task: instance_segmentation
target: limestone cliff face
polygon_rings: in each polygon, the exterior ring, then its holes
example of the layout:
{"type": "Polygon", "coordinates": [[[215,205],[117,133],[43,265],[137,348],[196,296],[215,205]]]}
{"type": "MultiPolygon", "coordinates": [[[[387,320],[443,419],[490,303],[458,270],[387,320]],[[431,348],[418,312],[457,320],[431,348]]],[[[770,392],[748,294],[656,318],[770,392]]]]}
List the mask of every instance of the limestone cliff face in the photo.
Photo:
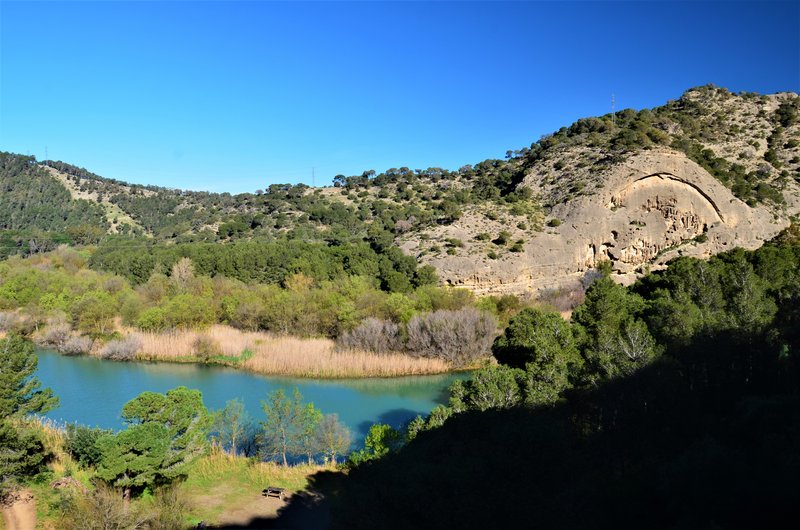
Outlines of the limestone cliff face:
{"type": "MultiPolygon", "coordinates": [[[[479,294],[522,293],[562,287],[577,283],[584,273],[603,260],[610,260],[618,280],[626,283],[631,282],[646,268],[657,268],[678,255],[704,257],[736,247],[756,248],[788,225],[788,216],[798,212],[785,210],[781,215],[766,207],[750,207],[735,197],[730,190],[682,153],[663,148],[639,153],[595,176],[596,182],[602,183],[594,193],[554,207],[551,214],[562,221],[560,225],[535,234],[525,243],[523,252],[492,260],[479,253],[431,258],[429,262],[436,266],[443,280],[452,285],[468,288],[479,294]]],[[[442,229],[446,236],[466,238],[475,231],[476,220],[468,215],[457,223],[442,229]]],[[[539,185],[533,174],[524,184],[535,188],[539,185]]]]}
{"type": "MultiPolygon", "coordinates": [[[[601,260],[611,260],[615,270],[622,274],[630,274],[643,264],[659,265],[679,254],[705,256],[737,246],[753,249],[788,225],[788,220],[778,219],[766,208],[751,208],[733,196],[731,192],[699,166],[680,153],[661,150],[635,155],[605,175],[606,186],[597,195],[554,208],[554,213],[566,221],[558,231],[560,243],[573,242],[560,248],[566,264],[571,262],[575,273],[594,266],[601,260]],[[692,240],[704,234],[707,240],[701,243],[692,240]]],[[[532,242],[532,256],[535,261],[535,242],[532,242]]]]}

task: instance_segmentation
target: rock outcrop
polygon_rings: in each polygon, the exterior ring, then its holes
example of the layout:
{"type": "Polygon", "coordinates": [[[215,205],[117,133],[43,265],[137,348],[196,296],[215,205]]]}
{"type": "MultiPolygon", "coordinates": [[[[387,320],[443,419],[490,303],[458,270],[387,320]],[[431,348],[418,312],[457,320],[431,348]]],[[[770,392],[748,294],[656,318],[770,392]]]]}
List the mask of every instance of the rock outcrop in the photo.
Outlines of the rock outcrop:
{"type": "MultiPolygon", "coordinates": [[[[755,248],[789,225],[788,215],[798,212],[786,211],[781,215],[766,206],[750,207],[735,197],[731,191],[683,153],[663,148],[639,153],[595,176],[596,181],[601,183],[596,192],[553,207],[551,214],[562,223],[535,234],[524,244],[524,251],[497,259],[488,259],[482,254],[468,252],[461,256],[443,256],[429,259],[447,284],[468,288],[479,294],[525,293],[569,287],[577,283],[587,270],[595,267],[600,261],[609,260],[619,282],[630,283],[645,270],[659,268],[672,258],[682,255],[704,257],[736,247],[755,248]]],[[[475,224],[468,217],[464,222],[441,228],[444,237],[467,237],[470,231],[463,224],[475,224]]],[[[522,184],[536,189],[539,184],[534,174],[522,184]]],[[[406,245],[406,250],[413,252],[413,245],[406,245]]]]}

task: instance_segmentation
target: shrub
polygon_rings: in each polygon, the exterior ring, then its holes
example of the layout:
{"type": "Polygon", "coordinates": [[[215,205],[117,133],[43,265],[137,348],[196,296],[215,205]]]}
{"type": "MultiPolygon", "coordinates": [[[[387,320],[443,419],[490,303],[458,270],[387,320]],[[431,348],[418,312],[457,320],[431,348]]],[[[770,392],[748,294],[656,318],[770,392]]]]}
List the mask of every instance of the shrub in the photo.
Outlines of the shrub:
{"type": "Polygon", "coordinates": [[[12,313],[0,312],[0,331],[10,331],[14,329],[17,319],[17,317],[12,313]]]}
{"type": "Polygon", "coordinates": [[[158,307],[154,307],[147,309],[141,313],[137,322],[137,327],[145,331],[155,332],[163,330],[167,327],[167,319],[165,311],[158,307]]]}
{"type": "Polygon", "coordinates": [[[464,245],[463,241],[457,238],[448,238],[446,241],[448,246],[453,247],[463,247],[464,245]]]}
{"type": "Polygon", "coordinates": [[[402,341],[399,326],[393,322],[374,318],[368,318],[357,327],[351,331],[345,333],[337,340],[337,346],[341,349],[347,349],[368,351],[376,353],[386,353],[400,350],[402,347],[402,341]]]}
{"type": "Polygon", "coordinates": [[[475,237],[476,240],[481,241],[485,241],[489,240],[491,236],[487,233],[483,232],[478,234],[475,237]]]}
{"type": "Polygon", "coordinates": [[[25,336],[33,332],[36,328],[37,323],[35,319],[27,316],[22,316],[12,313],[0,313],[0,331],[4,331],[16,333],[25,336]]]}
{"type": "Polygon", "coordinates": [[[455,311],[441,310],[412,318],[408,325],[408,339],[406,347],[409,352],[416,356],[442,359],[456,366],[464,366],[489,355],[491,345],[497,330],[497,325],[493,315],[473,308],[465,308],[455,311]]]}
{"type": "Polygon", "coordinates": [[[141,348],[141,342],[137,337],[129,336],[123,339],[109,341],[99,353],[100,358],[121,361],[126,361],[133,360],[136,354],[141,348]]]}
{"type": "Polygon", "coordinates": [[[198,335],[192,343],[192,352],[195,357],[202,362],[207,363],[214,357],[222,355],[223,351],[219,342],[212,338],[206,335],[198,335]]]}
{"type": "Polygon", "coordinates": [[[67,491],[60,505],[61,518],[58,522],[58,527],[63,530],[84,530],[88,528],[145,528],[149,518],[141,505],[126,506],[125,502],[119,492],[109,486],[99,483],[94,491],[86,495],[76,491],[67,491]]]}
{"type": "Polygon", "coordinates": [[[66,340],[58,350],[61,353],[65,355],[79,355],[87,353],[92,349],[93,341],[90,337],[80,336],[72,336],[66,340]]]}
{"type": "Polygon", "coordinates": [[[54,348],[60,351],[63,346],[70,336],[71,329],[69,325],[63,322],[50,324],[36,339],[36,343],[42,346],[47,347],[54,348]]]}
{"type": "Polygon", "coordinates": [[[71,424],[67,424],[66,429],[66,450],[71,455],[83,466],[96,466],[99,462],[101,457],[101,453],[96,443],[99,438],[113,433],[113,431],[96,428],[91,428],[81,425],[71,424]]]}
{"type": "Polygon", "coordinates": [[[163,309],[168,327],[185,328],[190,328],[205,327],[215,322],[217,318],[213,301],[208,297],[204,297],[186,294],[180,294],[169,300],[163,307],[163,309]]]}
{"type": "Polygon", "coordinates": [[[499,245],[506,245],[510,239],[511,235],[510,232],[504,230],[499,233],[498,237],[494,240],[493,241],[494,244],[499,245]]]}
{"type": "Polygon", "coordinates": [[[557,219],[558,218],[553,218],[547,222],[547,225],[551,227],[557,227],[561,225],[561,220],[557,219]]]}

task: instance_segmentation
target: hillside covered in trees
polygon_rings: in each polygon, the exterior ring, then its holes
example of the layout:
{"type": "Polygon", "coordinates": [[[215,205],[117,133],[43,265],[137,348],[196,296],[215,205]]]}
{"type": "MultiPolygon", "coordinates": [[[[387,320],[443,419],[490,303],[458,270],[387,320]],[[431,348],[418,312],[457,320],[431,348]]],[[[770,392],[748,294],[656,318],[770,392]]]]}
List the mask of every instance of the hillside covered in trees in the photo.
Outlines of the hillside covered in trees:
{"type": "Polygon", "coordinates": [[[394,168],[351,176],[336,175],[333,188],[311,188],[303,184],[273,184],[252,193],[238,194],[195,192],[123,183],[62,162],[37,163],[33,158],[7,153],[0,155],[1,252],[5,255],[49,250],[60,243],[99,244],[102,264],[130,277],[119,265],[137,257],[143,247],[149,256],[160,253],[151,244],[172,244],[295,241],[332,248],[365,245],[391,260],[396,273],[403,269],[399,248],[416,261],[435,266],[445,281],[483,292],[537,290],[537,278],[574,278],[603,259],[611,260],[617,273],[627,273],[671,258],[686,250],[691,255],[712,255],[729,244],[751,246],[777,233],[800,208],[800,97],[791,93],[763,96],[749,93],[735,94],[709,85],[692,90],[661,107],[583,119],[501,159],[487,160],[455,170],[394,168]],[[709,195],[720,216],[697,211],[697,202],[685,207],[680,200],[686,190],[654,190],[651,194],[677,194],[677,202],[668,205],[633,205],[606,195],[632,180],[618,175],[629,167],[640,172],[670,170],[669,154],[676,154],[690,166],[675,178],[709,195]],[[609,234],[588,235],[576,228],[586,242],[579,244],[569,229],[595,210],[568,211],[575,204],[595,205],[610,200],[609,212],[626,207],[623,223],[632,233],[627,235],[612,227],[621,239],[613,243],[609,234]],[[633,211],[657,211],[668,223],[690,223],[681,233],[653,231],[655,221],[633,211]],[[559,259],[549,262],[535,249],[551,247],[559,259]],[[579,250],[568,252],[549,242],[553,238],[579,250]],[[725,208],[726,193],[738,206],[734,212],[725,208]],[[756,226],[743,236],[738,235],[745,224],[756,226]],[[542,263],[546,270],[527,267],[530,262],[542,263]],[[590,257],[585,257],[584,243],[593,249],[590,257]],[[639,163],[646,152],[653,154],[646,163],[639,163]],[[653,249],[635,251],[643,242],[653,249]]]}

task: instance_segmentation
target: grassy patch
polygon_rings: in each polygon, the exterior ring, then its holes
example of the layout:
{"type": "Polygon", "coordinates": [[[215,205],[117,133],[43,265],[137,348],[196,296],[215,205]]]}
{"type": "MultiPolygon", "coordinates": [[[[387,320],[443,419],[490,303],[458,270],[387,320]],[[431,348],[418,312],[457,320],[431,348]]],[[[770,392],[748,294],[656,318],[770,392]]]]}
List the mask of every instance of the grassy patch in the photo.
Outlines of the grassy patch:
{"type": "MultiPolygon", "coordinates": [[[[192,528],[202,520],[210,523],[275,515],[276,511],[283,503],[261,497],[261,491],[268,486],[284,487],[290,495],[306,487],[309,476],[323,469],[333,470],[333,466],[302,465],[286,467],[273,463],[260,462],[241,457],[234,457],[214,449],[210,454],[197,460],[188,471],[188,478],[179,485],[181,496],[186,499],[189,509],[186,515],[186,528],[192,528]]],[[[34,420],[34,428],[40,430],[46,450],[54,456],[47,470],[24,484],[35,496],[38,523],[37,528],[48,530],[58,530],[63,517],[60,511],[62,499],[61,493],[50,486],[52,481],[65,477],[73,477],[89,490],[95,489],[92,482],[93,470],[80,468],[64,448],[64,433],[58,426],[46,420],[34,420]]],[[[134,506],[150,509],[153,503],[153,495],[147,492],[141,497],[133,500],[134,506]]],[[[0,529],[5,528],[0,518],[0,529]]]]}
{"type": "Polygon", "coordinates": [[[200,521],[217,521],[227,512],[249,512],[262,507],[263,511],[252,516],[266,515],[277,506],[261,496],[261,491],[268,486],[275,486],[285,488],[290,492],[296,492],[306,487],[308,476],[324,468],[320,466],[312,466],[304,465],[285,467],[273,463],[257,462],[244,458],[231,456],[220,452],[213,452],[212,454],[199,460],[192,468],[187,479],[181,487],[192,505],[191,523],[195,524],[200,521]]]}
{"type": "Polygon", "coordinates": [[[252,350],[248,349],[244,349],[239,356],[227,355],[217,355],[210,358],[208,363],[217,364],[228,366],[238,366],[246,362],[252,358],[254,354],[252,350]]]}

